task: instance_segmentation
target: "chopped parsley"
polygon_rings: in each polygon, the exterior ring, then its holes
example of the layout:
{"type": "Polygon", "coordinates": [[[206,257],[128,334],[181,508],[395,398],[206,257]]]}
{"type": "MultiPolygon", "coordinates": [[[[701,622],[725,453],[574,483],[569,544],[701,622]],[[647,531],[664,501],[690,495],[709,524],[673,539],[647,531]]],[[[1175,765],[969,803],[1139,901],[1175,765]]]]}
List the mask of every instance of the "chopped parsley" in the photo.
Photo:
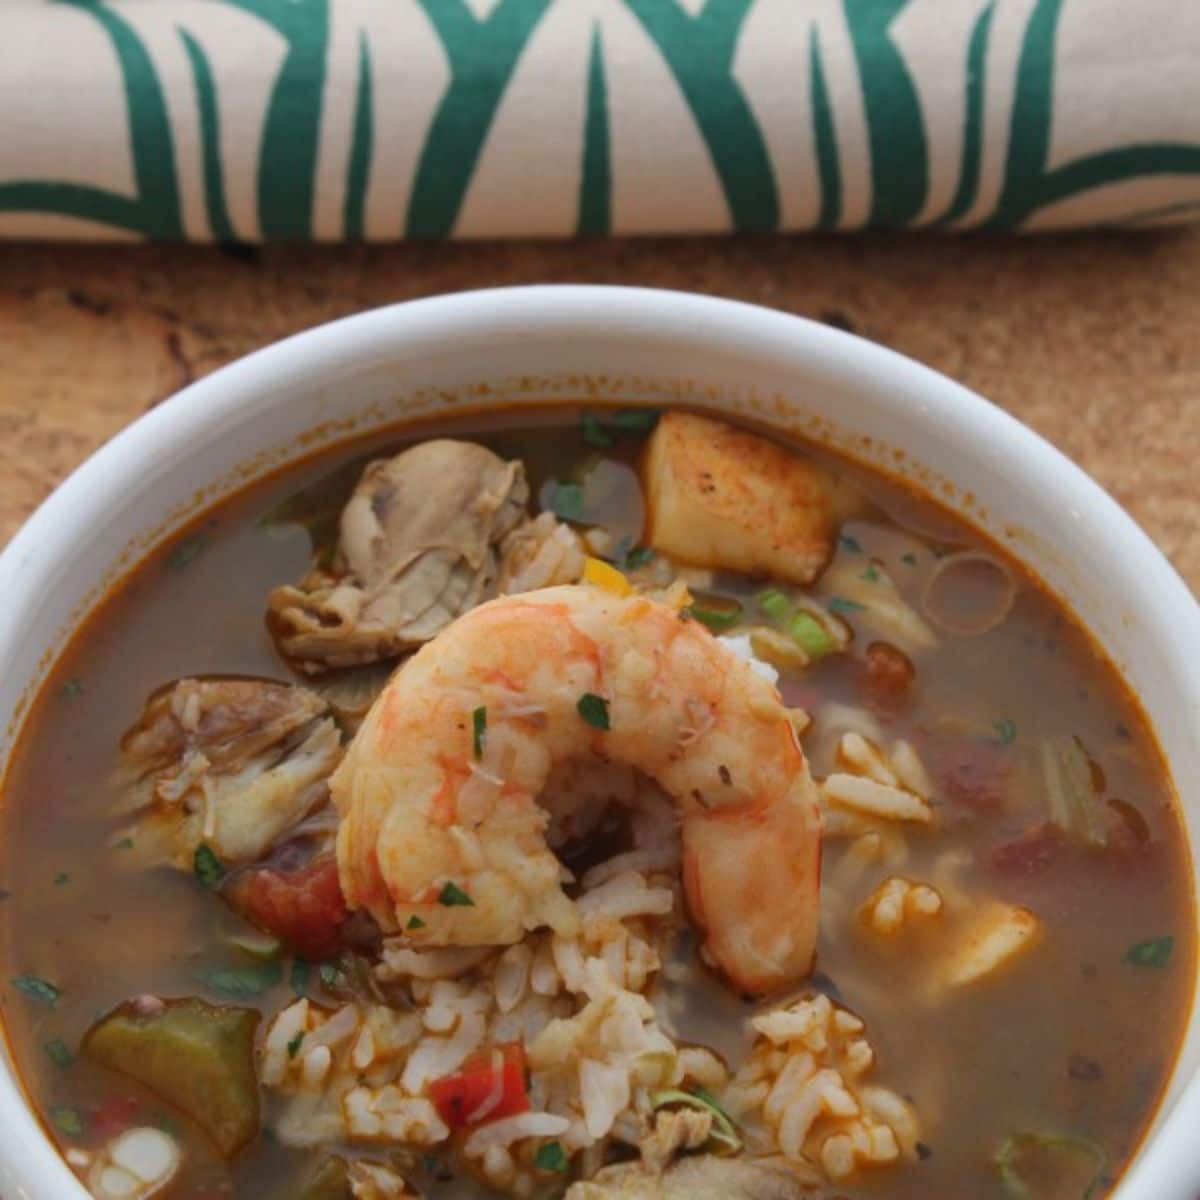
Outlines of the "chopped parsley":
{"type": "Polygon", "coordinates": [[[179,570],[187,566],[200,554],[207,544],[207,536],[201,532],[181,540],[170,552],[167,559],[167,566],[173,570],[179,570]]]}
{"type": "Polygon", "coordinates": [[[901,561],[907,565],[915,568],[918,564],[918,560],[916,555],[911,552],[907,552],[901,556],[901,561]]]}
{"type": "Polygon", "coordinates": [[[55,876],[54,881],[55,886],[62,886],[70,882],[70,875],[64,872],[61,872],[55,876]]]}
{"type": "Polygon", "coordinates": [[[443,887],[438,898],[440,904],[447,907],[474,907],[474,902],[470,895],[452,882],[447,882],[443,887]]]}
{"type": "Polygon", "coordinates": [[[625,408],[606,416],[605,423],[608,428],[626,432],[648,433],[655,428],[660,416],[658,409],[648,408],[625,408]]]}
{"type": "Polygon", "coordinates": [[[608,701],[598,695],[589,692],[582,695],[577,703],[577,710],[585,722],[594,728],[603,731],[607,731],[611,729],[608,701]]]}
{"type": "Polygon", "coordinates": [[[61,695],[68,699],[76,697],[83,693],[84,687],[80,679],[76,677],[70,677],[63,685],[61,689],[61,695]]]}
{"type": "Polygon", "coordinates": [[[863,611],[866,606],[856,601],[840,596],[834,596],[827,602],[827,607],[830,612],[837,613],[849,613],[863,611]]]}
{"type": "Polygon", "coordinates": [[[114,845],[114,849],[125,850],[131,850],[134,846],[134,840],[130,837],[126,836],[117,841],[114,845]]]}
{"type": "Polygon", "coordinates": [[[551,511],[561,520],[576,523],[582,521],[584,508],[582,487],[579,483],[554,481],[549,491],[548,502],[551,511]]]}
{"type": "Polygon", "coordinates": [[[598,417],[591,413],[585,413],[582,418],[582,432],[583,440],[590,446],[602,449],[611,447],[613,443],[613,436],[605,429],[604,425],[598,417]]]}
{"type": "Polygon", "coordinates": [[[25,974],[10,980],[13,986],[27,996],[41,1004],[51,1008],[55,1007],[61,994],[60,989],[50,981],[32,974],[25,974]]]}
{"type": "Polygon", "coordinates": [[[287,1044],[287,1051],[289,1059],[295,1059],[306,1034],[303,1030],[298,1032],[287,1044]]]}
{"type": "Polygon", "coordinates": [[[225,868],[213,850],[206,843],[201,843],[196,849],[193,859],[194,874],[203,886],[213,889],[218,888],[226,873],[225,868]]]}
{"type": "Polygon", "coordinates": [[[282,969],[278,961],[273,960],[243,967],[200,968],[193,973],[194,978],[212,991],[233,999],[249,999],[263,994],[282,980],[282,969]]]}
{"type": "Polygon", "coordinates": [[[872,562],[866,568],[861,577],[865,580],[872,582],[878,581],[879,577],[878,567],[872,562]]]}
{"type": "Polygon", "coordinates": [[[482,757],[486,740],[487,718],[487,711],[486,706],[481,706],[474,709],[472,715],[472,731],[474,756],[477,760],[482,757]]]}
{"type": "Polygon", "coordinates": [[[1017,734],[1016,724],[1009,717],[992,724],[995,735],[991,740],[996,744],[1003,746],[1011,745],[1015,741],[1017,734]]]}
{"type": "Polygon", "coordinates": [[[44,1044],[45,1053],[56,1065],[62,1068],[69,1067],[75,1059],[70,1050],[60,1038],[54,1038],[44,1044]]]}
{"type": "Polygon", "coordinates": [[[654,558],[654,551],[649,546],[635,545],[623,556],[623,567],[628,570],[635,570],[649,563],[654,558]]]}
{"type": "Polygon", "coordinates": [[[860,542],[852,536],[844,533],[839,539],[840,545],[849,552],[854,553],[861,553],[863,548],[860,542]]]}
{"type": "Polygon", "coordinates": [[[1172,955],[1174,940],[1173,936],[1167,935],[1161,937],[1136,943],[1129,947],[1124,957],[1124,961],[1135,966],[1161,969],[1167,967],[1172,955]]]}
{"type": "Polygon", "coordinates": [[[409,919],[406,925],[406,930],[418,930],[425,927],[426,923],[418,916],[414,914],[409,919]]]}
{"type": "Polygon", "coordinates": [[[77,1109],[67,1106],[57,1106],[51,1109],[51,1117],[54,1124],[62,1133],[70,1137],[81,1137],[84,1132],[85,1126],[83,1117],[77,1109]]]}
{"type": "Polygon", "coordinates": [[[534,1156],[534,1163],[536,1168],[543,1171],[561,1173],[566,1172],[569,1165],[569,1159],[561,1143],[556,1140],[545,1143],[539,1147],[534,1156]]]}

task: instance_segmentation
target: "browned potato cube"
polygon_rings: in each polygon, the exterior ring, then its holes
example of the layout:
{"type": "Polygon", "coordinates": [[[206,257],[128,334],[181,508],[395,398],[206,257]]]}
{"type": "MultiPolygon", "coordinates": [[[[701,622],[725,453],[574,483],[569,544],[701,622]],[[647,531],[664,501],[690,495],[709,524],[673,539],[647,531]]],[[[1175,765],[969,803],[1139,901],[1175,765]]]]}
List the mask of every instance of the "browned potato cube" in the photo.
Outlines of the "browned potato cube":
{"type": "Polygon", "coordinates": [[[698,566],[764,574],[795,583],[810,583],[832,555],[836,526],[832,500],[833,481],[826,470],[766,438],[710,418],[682,412],[666,412],[648,442],[643,467],[647,500],[649,544],[668,556],[698,566]]]}

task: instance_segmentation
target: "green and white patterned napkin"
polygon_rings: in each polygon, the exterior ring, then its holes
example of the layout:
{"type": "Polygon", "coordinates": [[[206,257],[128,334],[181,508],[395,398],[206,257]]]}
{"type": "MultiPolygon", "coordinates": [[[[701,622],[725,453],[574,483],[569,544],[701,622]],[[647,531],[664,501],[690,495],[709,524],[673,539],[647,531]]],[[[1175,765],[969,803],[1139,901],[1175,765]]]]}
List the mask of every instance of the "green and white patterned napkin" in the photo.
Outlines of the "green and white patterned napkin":
{"type": "Polygon", "coordinates": [[[1153,223],[1186,219],[1200,212],[1200,0],[107,0],[0,0],[0,235],[46,237],[330,240],[894,227],[1046,229],[1101,223],[1153,223]]]}

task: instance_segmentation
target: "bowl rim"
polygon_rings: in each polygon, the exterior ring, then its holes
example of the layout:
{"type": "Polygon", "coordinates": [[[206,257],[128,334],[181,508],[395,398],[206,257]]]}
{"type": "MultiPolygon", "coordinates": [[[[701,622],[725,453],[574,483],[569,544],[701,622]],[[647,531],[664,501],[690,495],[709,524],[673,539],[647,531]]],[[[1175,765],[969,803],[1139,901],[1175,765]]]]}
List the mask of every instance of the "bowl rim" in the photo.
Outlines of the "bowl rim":
{"type": "MultiPolygon", "coordinates": [[[[38,508],[0,554],[0,577],[14,582],[9,605],[0,610],[0,663],[4,662],[44,589],[50,588],[95,514],[112,506],[146,465],[187,447],[197,436],[228,437],[254,398],[373,361],[385,362],[397,346],[431,338],[452,343],[470,337],[517,338],[531,334],[679,346],[726,345],[752,357],[767,356],[785,370],[802,366],[872,393],[883,404],[918,395],[922,421],[939,422],[948,439],[985,439],[1013,451],[1012,486],[1052,486],[1072,514],[1088,513],[1117,556],[1137,562],[1141,578],[1140,611],[1154,629],[1173,629],[1175,645],[1200,645],[1200,606],[1159,548],[1099,484],[1036,432],[974,391],[896,351],[813,320],[736,300],[669,290],[608,285],[540,284],[475,290],[407,301],[339,318],[256,350],[186,387],[128,425],[79,465],[38,508]]],[[[20,1196],[88,1196],[32,1112],[14,1073],[0,1067],[0,1168],[0,1192],[20,1196]]],[[[1192,1080],[1117,1188],[1121,1194],[1134,1176],[1146,1196],[1185,1198],[1178,1175],[1157,1164],[1167,1159],[1175,1164],[1192,1140],[1188,1129],[1200,1118],[1200,1080],[1192,1080]]],[[[1180,663],[1175,683],[1200,726],[1200,667],[1180,663]]],[[[1188,1024],[1196,1021],[1196,998],[1193,994],[1188,1024]]],[[[1189,1180],[1200,1183],[1200,1163],[1189,1180]]]]}

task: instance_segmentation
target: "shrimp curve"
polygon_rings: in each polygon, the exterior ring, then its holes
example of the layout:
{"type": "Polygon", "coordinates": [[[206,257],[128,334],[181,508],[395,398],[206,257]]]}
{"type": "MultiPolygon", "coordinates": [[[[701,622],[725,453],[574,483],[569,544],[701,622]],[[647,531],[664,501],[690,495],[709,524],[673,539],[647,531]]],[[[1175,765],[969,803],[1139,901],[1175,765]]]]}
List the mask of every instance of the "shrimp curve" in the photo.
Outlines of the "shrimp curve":
{"type": "Polygon", "coordinates": [[[776,990],[798,982],[811,968],[818,916],[820,820],[816,794],[802,750],[776,690],[697,622],[656,601],[577,584],[492,600],[460,617],[397,670],[373,706],[330,783],[341,818],[337,846],[341,884],[349,906],[368,910],[385,931],[403,931],[417,943],[440,946],[512,944],[539,926],[570,936],[579,929],[579,914],[561,886],[570,877],[546,842],[547,814],[536,801],[554,765],[590,756],[635,767],[657,782],[671,798],[681,824],[684,892],[692,918],[704,935],[704,955],[747,995],[776,990]]]}

